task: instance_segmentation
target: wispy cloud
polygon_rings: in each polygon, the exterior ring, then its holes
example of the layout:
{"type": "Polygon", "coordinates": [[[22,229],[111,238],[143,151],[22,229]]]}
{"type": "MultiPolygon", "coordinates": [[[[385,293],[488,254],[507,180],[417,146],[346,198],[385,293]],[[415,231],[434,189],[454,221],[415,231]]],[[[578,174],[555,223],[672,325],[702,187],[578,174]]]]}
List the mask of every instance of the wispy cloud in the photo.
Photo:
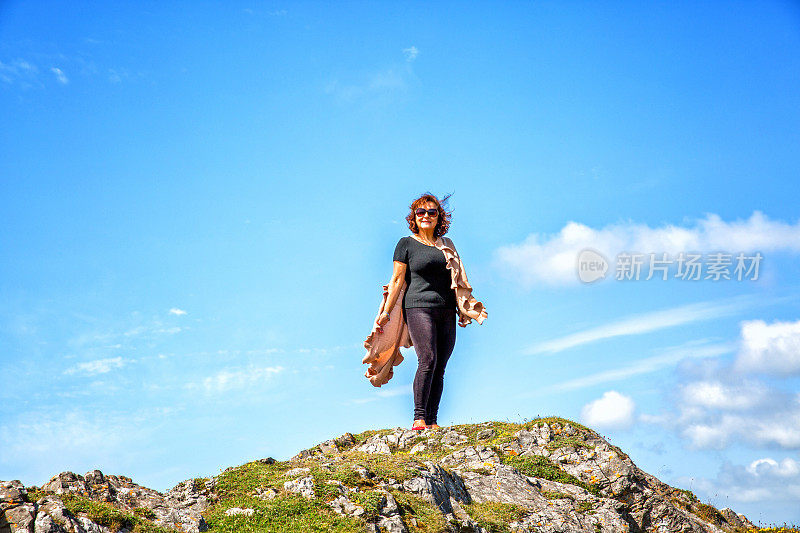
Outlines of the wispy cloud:
{"type": "Polygon", "coordinates": [[[133,472],[140,466],[141,454],[131,452],[137,450],[147,450],[153,441],[154,433],[163,432],[163,425],[173,421],[182,408],[176,407],[157,407],[125,411],[100,409],[84,410],[73,408],[66,409],[59,405],[48,405],[46,409],[35,411],[18,411],[0,419],[0,471],[24,473],[31,477],[25,484],[41,483],[57,472],[63,471],[68,464],[76,471],[85,471],[103,464],[113,464],[123,472],[133,472]]]}
{"type": "Polygon", "coordinates": [[[231,368],[222,370],[211,376],[205,378],[199,382],[190,382],[183,386],[188,389],[201,389],[208,393],[220,393],[228,390],[245,388],[260,382],[285,370],[283,366],[269,366],[267,367],[231,368]]]}
{"type": "Polygon", "coordinates": [[[294,351],[298,353],[308,354],[323,355],[344,351],[342,350],[351,350],[361,348],[363,351],[363,344],[359,343],[356,343],[351,345],[339,345],[327,347],[297,348],[294,351]]]}
{"type": "Polygon", "coordinates": [[[379,398],[385,398],[413,394],[413,385],[411,384],[390,388],[379,387],[373,396],[363,398],[351,399],[342,403],[349,404],[362,404],[375,401],[379,398]]]}
{"type": "Polygon", "coordinates": [[[355,81],[343,81],[337,78],[329,81],[324,88],[325,93],[332,96],[341,103],[352,103],[356,102],[371,103],[387,103],[393,101],[418,82],[412,67],[413,59],[417,57],[418,51],[415,47],[403,50],[406,61],[373,71],[363,75],[355,81]]]}
{"type": "Polygon", "coordinates": [[[19,83],[23,86],[29,86],[37,81],[37,76],[39,69],[33,64],[23,59],[17,59],[12,61],[6,62],[0,61],[0,80],[8,84],[19,83]]]}
{"type": "MultiPolygon", "coordinates": [[[[682,345],[665,349],[657,355],[635,361],[628,365],[573,379],[554,384],[536,391],[535,395],[581,389],[602,384],[623,380],[635,376],[654,372],[661,369],[673,366],[686,359],[715,357],[734,352],[736,348],[735,343],[726,343],[710,344],[706,339],[687,342],[682,345]]],[[[526,393],[523,395],[532,395],[535,393],[526,393]]]]}
{"type": "Polygon", "coordinates": [[[800,221],[793,223],[770,220],[761,211],[754,211],[748,220],[725,222],[717,214],[707,214],[706,218],[684,225],[667,225],[656,228],[630,221],[610,225],[597,229],[570,220],[556,235],[531,234],[521,244],[512,244],[498,248],[494,254],[494,262],[497,268],[515,282],[527,288],[539,285],[580,285],[576,271],[576,262],[579,252],[585,248],[592,248],[603,254],[612,264],[618,253],[667,253],[672,259],[680,252],[709,253],[723,251],[728,253],[778,251],[800,252],[800,221]]]}
{"type": "Polygon", "coordinates": [[[58,82],[64,85],[68,84],[69,83],[69,79],[67,77],[61,69],[56,67],[52,67],[50,70],[55,76],[58,82]]]}
{"type": "Polygon", "coordinates": [[[677,307],[643,313],[546,341],[535,344],[523,350],[523,354],[532,355],[536,354],[551,355],[572,348],[599,341],[617,337],[643,334],[671,327],[733,315],[754,304],[756,300],[754,296],[744,295],[723,300],[700,302],[677,307]]]}
{"type": "Polygon", "coordinates": [[[377,395],[383,397],[391,397],[403,395],[412,394],[413,392],[413,384],[407,384],[407,385],[395,387],[396,388],[387,389],[379,388],[376,392],[377,395]]]}
{"type": "Polygon", "coordinates": [[[83,374],[89,376],[99,374],[107,373],[114,369],[121,368],[132,360],[125,360],[121,357],[114,357],[79,363],[75,366],[64,371],[64,374],[70,375],[77,374],[83,374]]]}
{"type": "Polygon", "coordinates": [[[177,316],[186,315],[187,313],[186,311],[178,308],[171,308],[169,311],[170,314],[177,315],[177,316]]]}

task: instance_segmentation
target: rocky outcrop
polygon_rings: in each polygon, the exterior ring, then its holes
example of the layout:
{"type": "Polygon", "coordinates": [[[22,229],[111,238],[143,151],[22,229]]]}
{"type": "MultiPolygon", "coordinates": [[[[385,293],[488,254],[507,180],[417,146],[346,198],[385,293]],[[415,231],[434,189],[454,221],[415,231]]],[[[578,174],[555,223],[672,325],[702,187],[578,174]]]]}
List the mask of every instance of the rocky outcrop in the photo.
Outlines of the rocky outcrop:
{"type": "MultiPolygon", "coordinates": [[[[420,433],[401,428],[372,435],[353,449],[358,452],[379,455],[405,454],[421,458],[427,451],[439,450],[437,462],[426,461],[420,475],[399,485],[386,482],[383,486],[422,496],[438,508],[455,531],[484,531],[465,511],[463,504],[480,503],[514,504],[527,510],[522,519],[508,524],[512,531],[574,532],[674,532],[717,533],[755,529],[754,525],[743,516],[727,509],[720,511],[698,501],[692,493],[671,487],[638,468],[626,454],[589,429],[566,421],[555,421],[529,425],[496,443],[493,423],[479,424],[463,432],[455,429],[425,430],[420,433]],[[534,475],[526,467],[529,459],[542,459],[537,463],[550,469],[552,477],[564,479],[560,481],[534,475]]],[[[326,455],[319,446],[295,457],[314,458],[314,452],[326,455]]],[[[398,532],[407,526],[401,523],[398,532]]]]}
{"type": "Polygon", "coordinates": [[[125,476],[105,475],[98,469],[81,476],[71,472],[63,472],[55,476],[40,488],[27,489],[17,480],[8,482],[0,481],[0,532],[38,533],[43,532],[110,533],[119,525],[121,530],[132,529],[137,518],[145,519],[158,526],[193,533],[207,530],[207,526],[201,513],[207,509],[209,503],[208,494],[213,488],[213,480],[199,487],[191,480],[182,482],[165,494],[133,483],[131,479],[125,476]],[[71,513],[66,502],[71,496],[95,502],[105,503],[124,513],[129,513],[132,519],[126,524],[124,520],[113,526],[95,523],[85,514],[71,513]],[[32,502],[30,495],[42,496],[32,502]]]}
{"type": "Polygon", "coordinates": [[[274,502],[289,498],[325,503],[320,507],[350,520],[356,531],[384,532],[439,531],[487,533],[501,528],[515,532],[679,532],[714,533],[756,530],[747,518],[729,509],[718,510],[699,501],[692,493],[669,486],[638,468],[628,456],[592,430],[563,419],[549,418],[518,424],[490,422],[417,432],[402,428],[367,432],[358,436],[347,433],[302,451],[285,463],[268,458],[229,469],[210,479],[184,481],[164,494],[133,483],[130,478],[93,471],[82,476],[63,471],[41,487],[25,487],[18,481],[0,482],[0,532],[103,533],[138,529],[137,520],[163,528],[187,532],[213,531],[214,520],[258,520],[274,502]],[[122,513],[115,524],[105,523],[77,501],[109,506],[122,513]],[[245,486],[235,486],[249,472],[258,472],[245,486]]]}

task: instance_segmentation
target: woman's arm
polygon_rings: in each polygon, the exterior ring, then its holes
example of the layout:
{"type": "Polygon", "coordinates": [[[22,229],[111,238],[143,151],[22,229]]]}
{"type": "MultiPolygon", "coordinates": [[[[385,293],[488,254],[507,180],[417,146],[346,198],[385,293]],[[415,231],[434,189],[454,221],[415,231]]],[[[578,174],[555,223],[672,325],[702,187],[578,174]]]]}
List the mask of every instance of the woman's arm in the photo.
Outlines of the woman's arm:
{"type": "Polygon", "coordinates": [[[393,271],[391,279],[389,283],[387,299],[378,322],[381,326],[388,322],[387,314],[390,314],[398,298],[400,286],[401,286],[404,280],[407,267],[407,264],[399,261],[393,261],[393,271]]]}

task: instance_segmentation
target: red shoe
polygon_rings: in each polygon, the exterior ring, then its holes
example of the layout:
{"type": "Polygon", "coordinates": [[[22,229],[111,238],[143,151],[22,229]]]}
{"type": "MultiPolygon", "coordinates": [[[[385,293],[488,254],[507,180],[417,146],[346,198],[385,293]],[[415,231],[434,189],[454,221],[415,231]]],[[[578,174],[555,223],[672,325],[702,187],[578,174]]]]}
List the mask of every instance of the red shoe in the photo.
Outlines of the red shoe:
{"type": "Polygon", "coordinates": [[[412,425],[412,430],[422,430],[427,429],[427,425],[412,425]]]}

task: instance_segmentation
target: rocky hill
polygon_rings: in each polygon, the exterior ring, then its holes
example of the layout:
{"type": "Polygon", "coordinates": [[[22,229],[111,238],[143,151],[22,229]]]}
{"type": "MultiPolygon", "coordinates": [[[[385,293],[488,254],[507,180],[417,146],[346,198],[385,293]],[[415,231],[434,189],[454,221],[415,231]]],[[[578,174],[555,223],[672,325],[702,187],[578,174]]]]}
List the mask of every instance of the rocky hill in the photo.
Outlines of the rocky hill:
{"type": "Polygon", "coordinates": [[[495,422],[453,426],[419,432],[402,428],[374,430],[355,435],[348,433],[303,451],[286,462],[267,458],[228,468],[217,476],[184,481],[164,494],[135,484],[129,477],[102,474],[98,469],[83,476],[64,471],[41,487],[25,487],[18,481],[0,482],[0,533],[220,531],[271,532],[514,532],[740,532],[757,530],[746,518],[729,509],[719,510],[698,500],[691,492],[671,487],[638,468],[625,453],[592,430],[569,420],[551,417],[521,423],[495,422]]]}

